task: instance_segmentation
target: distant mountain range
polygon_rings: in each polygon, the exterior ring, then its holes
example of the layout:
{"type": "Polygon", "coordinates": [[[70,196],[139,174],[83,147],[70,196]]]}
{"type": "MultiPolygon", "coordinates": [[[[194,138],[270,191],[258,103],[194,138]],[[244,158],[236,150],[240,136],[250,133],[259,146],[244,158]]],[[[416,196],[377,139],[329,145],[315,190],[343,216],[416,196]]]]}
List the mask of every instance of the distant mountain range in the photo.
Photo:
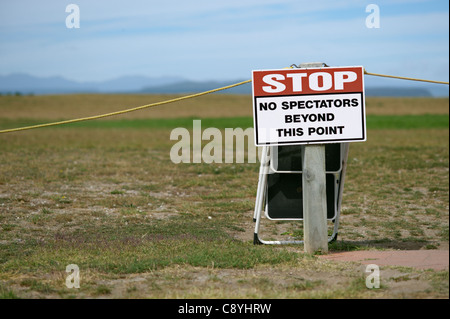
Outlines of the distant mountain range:
{"type": "Polygon", "coordinates": [[[0,92],[4,94],[18,92],[24,94],[52,94],[75,93],[128,93],[140,91],[145,87],[150,87],[171,84],[185,80],[180,77],[156,77],[134,76],[125,76],[110,80],[101,82],[80,82],[69,80],[59,76],[41,78],[21,73],[4,76],[0,75],[0,92]]]}
{"type": "MultiPolygon", "coordinates": [[[[63,78],[58,76],[42,78],[37,77],[26,74],[12,74],[8,75],[0,75],[0,94],[20,94],[24,95],[31,94],[39,95],[44,94],[94,93],[142,93],[181,94],[199,92],[213,89],[243,81],[244,80],[228,81],[193,81],[180,77],[173,76],[161,77],[131,76],[125,76],[110,80],[101,82],[79,82],[63,78]]],[[[412,84],[406,81],[402,83],[397,80],[394,84],[393,80],[376,79],[371,78],[366,80],[366,96],[376,96],[449,97],[449,90],[447,85],[431,84],[426,83],[412,84]]],[[[244,94],[251,94],[251,82],[243,85],[223,91],[221,93],[244,94]]]]}

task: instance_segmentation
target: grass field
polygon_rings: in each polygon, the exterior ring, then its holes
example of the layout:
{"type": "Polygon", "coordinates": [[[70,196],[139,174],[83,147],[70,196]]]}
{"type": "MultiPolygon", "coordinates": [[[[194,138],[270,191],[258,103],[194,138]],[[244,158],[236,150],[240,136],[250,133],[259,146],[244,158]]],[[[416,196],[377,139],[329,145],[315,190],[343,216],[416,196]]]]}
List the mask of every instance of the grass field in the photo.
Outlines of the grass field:
{"type": "MultiPolygon", "coordinates": [[[[220,129],[252,126],[251,96],[213,94],[203,97],[96,121],[0,135],[0,297],[7,298],[449,298],[449,271],[418,270],[404,267],[381,267],[381,289],[367,289],[365,285],[365,268],[358,264],[327,261],[304,253],[301,246],[253,246],[253,213],[260,163],[227,164],[223,163],[173,164],[168,155],[175,142],[169,139],[171,130],[177,126],[192,130],[192,119],[202,119],[202,128],[215,127],[220,129]],[[81,281],[79,289],[66,287],[66,267],[69,263],[79,265],[81,281]]],[[[403,98],[367,98],[368,142],[351,144],[342,207],[338,241],[330,245],[330,250],[402,249],[449,249],[449,99],[403,98]]],[[[0,96],[0,129],[106,113],[167,99],[173,96],[139,95],[62,95],[58,96],[0,96]]],[[[301,222],[262,221],[265,238],[290,238],[302,236],[301,222]]]]}

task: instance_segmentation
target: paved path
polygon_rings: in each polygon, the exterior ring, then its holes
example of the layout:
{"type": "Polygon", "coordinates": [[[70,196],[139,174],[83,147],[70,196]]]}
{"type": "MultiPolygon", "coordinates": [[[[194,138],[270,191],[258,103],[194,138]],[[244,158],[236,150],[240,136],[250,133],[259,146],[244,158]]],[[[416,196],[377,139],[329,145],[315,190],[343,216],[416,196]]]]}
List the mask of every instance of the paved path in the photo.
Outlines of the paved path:
{"type": "Polygon", "coordinates": [[[373,251],[369,250],[367,251],[355,251],[330,253],[326,255],[321,255],[320,257],[328,260],[361,262],[363,264],[375,264],[379,266],[386,265],[401,266],[412,267],[420,269],[449,270],[449,250],[413,250],[391,251],[373,251]]]}

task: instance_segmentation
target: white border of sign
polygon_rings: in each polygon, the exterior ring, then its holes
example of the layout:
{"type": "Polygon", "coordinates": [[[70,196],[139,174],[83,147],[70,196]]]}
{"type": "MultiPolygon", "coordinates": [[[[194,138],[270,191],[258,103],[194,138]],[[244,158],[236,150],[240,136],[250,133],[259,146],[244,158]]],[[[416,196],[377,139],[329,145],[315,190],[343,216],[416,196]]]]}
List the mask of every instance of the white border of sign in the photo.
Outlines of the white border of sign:
{"type": "MultiPolygon", "coordinates": [[[[273,145],[293,145],[350,142],[366,141],[365,97],[364,86],[364,74],[362,70],[362,92],[317,93],[311,94],[280,95],[262,96],[255,96],[255,83],[252,87],[255,146],[273,145]],[[260,103],[273,106],[275,110],[256,108],[260,103]]],[[[335,69],[346,68],[363,68],[358,66],[350,67],[311,68],[303,69],[291,69],[296,71],[305,70],[331,71],[335,69]]],[[[285,69],[275,69],[273,70],[255,70],[254,72],[262,71],[266,72],[289,71],[285,69]]],[[[252,81],[255,75],[252,71],[252,81]]]]}

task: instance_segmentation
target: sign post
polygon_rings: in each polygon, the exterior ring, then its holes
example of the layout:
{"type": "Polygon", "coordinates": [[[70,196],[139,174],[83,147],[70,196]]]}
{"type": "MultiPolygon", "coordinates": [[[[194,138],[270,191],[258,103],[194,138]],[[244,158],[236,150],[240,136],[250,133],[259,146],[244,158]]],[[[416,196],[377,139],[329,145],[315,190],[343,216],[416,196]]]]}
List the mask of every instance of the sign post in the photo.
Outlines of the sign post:
{"type": "Polygon", "coordinates": [[[304,224],[304,245],[306,253],[323,252],[328,252],[326,183],[325,162],[325,144],[353,142],[366,140],[365,112],[363,79],[364,73],[363,67],[323,67],[323,63],[302,64],[296,69],[267,70],[253,71],[253,108],[255,136],[255,145],[263,146],[302,145],[301,154],[303,170],[302,181],[304,224]]]}
{"type": "Polygon", "coordinates": [[[317,145],[307,145],[302,148],[303,171],[302,180],[304,223],[304,250],[308,253],[313,253],[319,251],[324,253],[328,252],[327,212],[326,188],[325,169],[325,145],[321,144],[317,145]]]}

